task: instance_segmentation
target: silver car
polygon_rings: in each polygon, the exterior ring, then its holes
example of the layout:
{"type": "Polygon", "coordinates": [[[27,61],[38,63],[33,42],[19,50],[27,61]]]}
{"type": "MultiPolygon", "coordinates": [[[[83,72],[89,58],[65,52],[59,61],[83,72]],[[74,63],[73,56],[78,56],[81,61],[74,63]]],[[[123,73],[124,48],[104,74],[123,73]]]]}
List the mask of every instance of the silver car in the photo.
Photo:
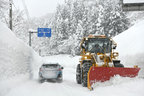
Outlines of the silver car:
{"type": "Polygon", "coordinates": [[[46,80],[55,80],[59,82],[62,82],[63,78],[62,72],[63,68],[62,66],[57,63],[55,64],[44,64],[40,67],[39,72],[39,79],[41,83],[45,81],[46,80]]]}

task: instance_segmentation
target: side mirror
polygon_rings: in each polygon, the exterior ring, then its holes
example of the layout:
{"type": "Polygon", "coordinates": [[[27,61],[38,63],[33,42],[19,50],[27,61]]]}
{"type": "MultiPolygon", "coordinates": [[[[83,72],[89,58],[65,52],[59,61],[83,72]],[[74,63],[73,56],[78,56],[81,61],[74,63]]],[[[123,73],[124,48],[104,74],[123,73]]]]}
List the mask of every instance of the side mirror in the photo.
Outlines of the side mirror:
{"type": "Polygon", "coordinates": [[[64,67],[61,67],[61,69],[64,69],[64,67]]]}
{"type": "Polygon", "coordinates": [[[112,49],[116,49],[117,46],[116,45],[112,45],[112,49]]]}
{"type": "Polygon", "coordinates": [[[82,44],[81,46],[84,50],[85,48],[85,44],[82,44]]]}

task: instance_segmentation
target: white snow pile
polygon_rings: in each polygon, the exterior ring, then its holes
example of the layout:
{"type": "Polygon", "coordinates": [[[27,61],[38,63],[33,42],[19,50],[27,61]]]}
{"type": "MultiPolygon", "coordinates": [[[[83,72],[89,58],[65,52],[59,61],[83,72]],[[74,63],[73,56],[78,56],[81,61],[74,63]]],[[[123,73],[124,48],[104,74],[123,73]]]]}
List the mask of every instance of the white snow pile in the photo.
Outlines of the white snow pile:
{"type": "Polygon", "coordinates": [[[141,69],[139,76],[140,75],[144,77],[144,27],[143,29],[144,25],[144,21],[142,21],[138,23],[133,26],[124,32],[115,37],[114,38],[114,39],[117,43],[117,50],[115,51],[118,51],[120,56],[120,58],[119,58],[124,65],[127,66],[131,66],[138,65],[141,69]]]}
{"type": "Polygon", "coordinates": [[[28,76],[26,77],[31,76],[32,78],[33,72],[31,72],[35,70],[33,66],[35,63],[35,65],[37,64],[36,61],[38,60],[39,56],[37,55],[36,54],[32,49],[19,39],[15,36],[11,30],[5,26],[6,25],[0,22],[0,81],[11,78],[11,77],[16,76],[23,74],[27,75],[28,76]]]}

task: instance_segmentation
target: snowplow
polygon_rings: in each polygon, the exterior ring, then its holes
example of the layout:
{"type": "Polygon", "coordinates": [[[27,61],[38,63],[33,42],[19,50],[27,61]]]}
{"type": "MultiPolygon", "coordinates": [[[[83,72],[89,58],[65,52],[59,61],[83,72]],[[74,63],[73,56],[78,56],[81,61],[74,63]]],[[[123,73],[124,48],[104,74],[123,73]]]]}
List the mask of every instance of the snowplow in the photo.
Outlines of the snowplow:
{"type": "Polygon", "coordinates": [[[90,89],[92,89],[92,85],[97,82],[103,82],[109,80],[111,79],[109,78],[116,76],[114,75],[119,75],[125,77],[135,77],[137,76],[140,69],[136,64],[133,68],[130,68],[124,67],[124,65],[120,63],[120,60],[118,60],[119,52],[114,52],[115,48],[116,50],[117,44],[112,38],[107,37],[104,35],[95,36],[93,35],[89,35],[88,37],[84,37],[82,40],[80,45],[81,57],[79,62],[81,63],[77,65],[76,72],[76,80],[78,84],[82,84],[83,87],[87,87],[90,89]]]}

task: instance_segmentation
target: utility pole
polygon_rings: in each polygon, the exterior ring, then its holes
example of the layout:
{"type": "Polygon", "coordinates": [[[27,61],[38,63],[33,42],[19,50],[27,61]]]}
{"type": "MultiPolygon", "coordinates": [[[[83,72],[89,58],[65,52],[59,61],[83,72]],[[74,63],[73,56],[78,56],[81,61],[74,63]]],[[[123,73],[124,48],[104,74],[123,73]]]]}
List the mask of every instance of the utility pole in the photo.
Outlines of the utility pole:
{"type": "Polygon", "coordinates": [[[9,0],[10,7],[9,10],[9,27],[12,31],[12,0],[9,0]]]}
{"type": "Polygon", "coordinates": [[[29,46],[31,46],[31,32],[29,32],[29,46]]]}

